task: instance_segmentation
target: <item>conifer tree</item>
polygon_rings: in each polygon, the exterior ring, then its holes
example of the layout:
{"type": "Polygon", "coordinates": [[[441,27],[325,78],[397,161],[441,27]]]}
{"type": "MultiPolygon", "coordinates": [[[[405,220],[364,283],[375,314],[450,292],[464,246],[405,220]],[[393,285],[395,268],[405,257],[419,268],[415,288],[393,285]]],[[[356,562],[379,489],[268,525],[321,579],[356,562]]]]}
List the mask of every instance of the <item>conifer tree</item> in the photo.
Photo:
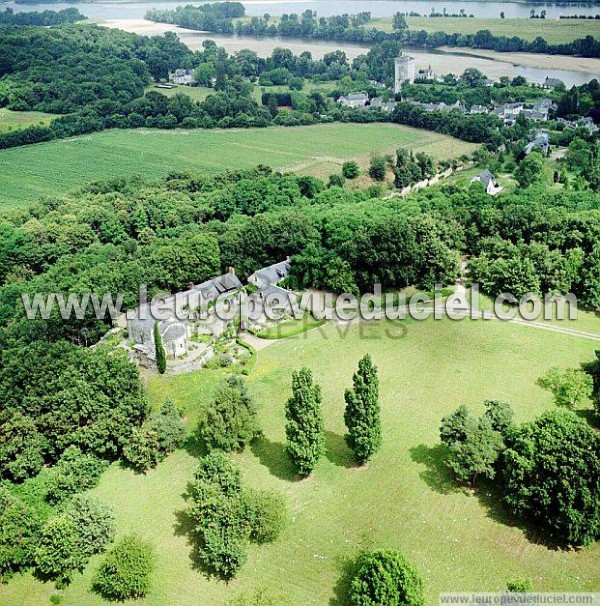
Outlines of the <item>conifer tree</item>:
{"type": "Polygon", "coordinates": [[[348,431],[346,438],[348,445],[354,452],[357,462],[363,466],[379,450],[381,443],[381,428],[378,378],[377,369],[368,353],[359,361],[358,370],[353,377],[354,388],[345,391],[346,408],[344,418],[348,431]]]}
{"type": "Polygon", "coordinates": [[[164,374],[166,370],[166,355],[161,337],[158,323],[154,323],[154,338],[156,361],[159,374],[164,374]]]}
{"type": "Polygon", "coordinates": [[[292,396],[286,404],[286,425],[287,451],[293,465],[299,475],[306,477],[310,475],[322,454],[324,441],[324,432],[321,406],[322,402],[321,387],[313,382],[312,373],[308,368],[303,368],[299,372],[292,373],[292,396]]]}

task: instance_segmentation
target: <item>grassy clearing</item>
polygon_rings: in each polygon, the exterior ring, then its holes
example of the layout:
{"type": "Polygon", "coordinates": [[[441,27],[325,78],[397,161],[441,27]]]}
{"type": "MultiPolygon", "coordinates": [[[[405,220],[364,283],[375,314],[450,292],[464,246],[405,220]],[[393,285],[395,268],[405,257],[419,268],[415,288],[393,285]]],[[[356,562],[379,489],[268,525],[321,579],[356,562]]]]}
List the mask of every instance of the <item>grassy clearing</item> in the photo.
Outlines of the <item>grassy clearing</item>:
{"type": "Polygon", "coordinates": [[[173,131],[148,130],[144,129],[107,131],[87,136],[0,151],[0,208],[14,207],[35,201],[40,195],[60,195],[88,181],[139,174],[149,178],[161,177],[173,170],[198,169],[213,173],[228,169],[249,168],[261,163],[280,170],[325,176],[338,171],[345,160],[355,159],[363,166],[367,166],[371,152],[388,153],[401,146],[429,153],[440,159],[471,153],[476,146],[446,136],[427,131],[390,124],[331,124],[305,127],[285,128],[173,131]]]}
{"type": "MultiPolygon", "coordinates": [[[[424,30],[429,33],[440,31],[448,33],[473,34],[481,30],[489,30],[496,36],[520,37],[526,40],[533,40],[540,35],[551,44],[568,42],[591,35],[596,38],[600,38],[600,20],[549,20],[516,18],[512,19],[500,19],[498,13],[498,18],[489,19],[475,18],[449,18],[410,17],[406,19],[411,30],[424,30]]],[[[385,31],[392,31],[392,18],[386,18],[374,19],[369,25],[385,31]]]]}
{"type": "Polygon", "coordinates": [[[324,325],[326,321],[317,319],[307,314],[301,319],[297,320],[295,319],[278,323],[273,326],[258,333],[257,336],[263,339],[282,339],[301,334],[324,325]]]}
{"type": "MultiPolygon", "coordinates": [[[[484,488],[476,496],[458,491],[443,464],[438,435],[439,419],[464,402],[480,412],[483,398],[503,398],[513,403],[520,421],[529,420],[551,406],[551,396],[534,383],[552,365],[568,367],[592,358],[596,343],[512,324],[444,321],[406,322],[402,331],[397,324],[365,323],[338,329],[332,325],[272,344],[258,353],[258,363],[248,382],[260,406],[260,422],[266,439],[235,459],[242,465],[246,482],[257,488],[274,488],[285,494],[291,514],[290,525],[278,543],[250,550],[249,559],[238,578],[229,584],[209,580],[190,563],[190,546],[179,523],[185,487],[195,468],[194,452],[181,450],[144,477],[113,465],[104,476],[94,495],[115,505],[119,535],[135,531],[153,540],[159,554],[151,593],[139,606],[219,606],[246,589],[265,587],[291,606],[343,606],[343,585],[339,581],[344,562],[363,545],[376,544],[399,549],[418,567],[426,581],[428,606],[436,605],[438,591],[501,590],[513,576],[531,576],[536,590],[600,591],[599,569],[600,545],[574,552],[553,551],[531,539],[484,488]],[[295,482],[284,454],[284,403],[290,392],[290,371],[307,364],[323,387],[327,452],[311,480],[295,482]],[[370,351],[380,371],[383,430],[383,449],[367,468],[355,469],[343,440],[343,390],[349,385],[359,357],[370,351]],[[385,337],[386,330],[399,338],[385,337]]],[[[189,428],[193,427],[202,405],[209,400],[223,371],[202,371],[189,375],[152,377],[147,385],[154,406],[168,396],[185,408],[189,428]]],[[[0,588],[0,603],[10,606],[37,606],[47,603],[52,587],[24,574],[0,588]]],[[[88,589],[99,557],[64,592],[64,606],[105,604],[88,589]]]]}
{"type": "Polygon", "coordinates": [[[211,94],[215,93],[214,89],[206,87],[174,86],[176,87],[170,89],[158,88],[155,86],[146,87],[146,92],[156,92],[170,98],[178,94],[183,94],[190,97],[194,101],[203,101],[211,94]]]}
{"type": "Polygon", "coordinates": [[[8,132],[13,130],[17,130],[36,125],[48,125],[55,116],[53,115],[41,112],[17,112],[6,109],[0,109],[0,134],[8,132]]]}

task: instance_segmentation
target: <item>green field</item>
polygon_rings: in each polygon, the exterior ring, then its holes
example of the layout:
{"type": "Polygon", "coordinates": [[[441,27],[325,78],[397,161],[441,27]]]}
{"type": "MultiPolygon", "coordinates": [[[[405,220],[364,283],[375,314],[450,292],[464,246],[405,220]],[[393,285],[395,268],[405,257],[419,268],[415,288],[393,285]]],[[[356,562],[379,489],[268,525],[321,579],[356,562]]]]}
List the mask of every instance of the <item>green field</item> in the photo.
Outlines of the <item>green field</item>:
{"type": "Polygon", "coordinates": [[[155,86],[146,87],[146,92],[156,92],[170,98],[178,94],[184,94],[190,97],[194,101],[202,102],[210,95],[215,93],[214,89],[206,87],[176,86],[170,89],[158,88],[155,86]]]}
{"type": "MultiPolygon", "coordinates": [[[[476,18],[449,18],[408,17],[407,22],[411,30],[424,30],[429,33],[440,31],[448,33],[473,34],[481,30],[489,30],[496,36],[520,37],[526,40],[533,40],[540,35],[548,42],[553,44],[567,42],[590,35],[600,39],[600,20],[587,20],[513,19],[500,19],[498,14],[497,18],[488,19],[476,18]]],[[[392,31],[392,18],[372,19],[366,27],[375,27],[387,31],[392,31]]],[[[536,12],[541,12],[541,7],[536,12]]]]}
{"type": "MultiPolygon", "coordinates": [[[[235,458],[242,466],[246,483],[258,488],[276,488],[286,496],[290,512],[290,526],[275,544],[250,549],[248,560],[237,579],[227,584],[208,579],[190,562],[190,545],[177,520],[184,505],[182,495],[196,465],[193,452],[179,451],[144,477],[113,465],[93,492],[98,498],[115,505],[119,534],[135,531],[151,539],[158,553],[151,594],[140,606],[221,606],[244,590],[263,586],[290,606],[345,606],[340,576],[345,562],[363,546],[375,544],[399,549],[415,564],[425,579],[428,606],[436,604],[439,591],[501,590],[513,577],[531,577],[536,590],[600,591],[600,544],[577,551],[556,551],[531,539],[483,486],[476,495],[457,490],[442,461],[438,432],[440,418],[465,402],[480,411],[483,398],[501,398],[513,403],[519,421],[529,420],[551,406],[551,397],[534,383],[550,365],[568,367],[592,358],[597,342],[499,322],[447,321],[408,322],[403,333],[396,324],[365,323],[341,329],[330,325],[297,337],[276,341],[258,353],[258,363],[248,380],[260,408],[260,421],[266,439],[235,458]],[[289,394],[290,372],[302,365],[308,365],[323,388],[327,451],[311,479],[295,482],[284,455],[284,403],[289,394]],[[370,351],[380,371],[383,433],[383,449],[365,469],[354,468],[343,440],[343,395],[359,357],[370,351]],[[384,336],[387,329],[398,339],[384,336]]],[[[201,371],[193,374],[149,378],[148,389],[154,406],[168,396],[185,409],[188,426],[193,427],[203,403],[207,401],[223,371],[201,371]]],[[[7,606],[39,606],[47,603],[54,588],[23,574],[0,588],[0,603],[7,606]]],[[[101,558],[97,558],[64,592],[64,606],[93,606],[105,603],[89,590],[90,580],[101,558]]]]}
{"type": "Polygon", "coordinates": [[[6,109],[0,109],[0,134],[14,130],[25,128],[34,125],[48,125],[55,116],[53,115],[40,112],[17,112],[6,109]]]}
{"type": "Polygon", "coordinates": [[[148,177],[162,177],[170,171],[193,168],[213,172],[238,168],[249,168],[261,163],[277,169],[326,176],[340,170],[341,163],[348,159],[355,159],[364,166],[372,152],[392,152],[396,147],[406,146],[416,151],[424,151],[440,159],[457,156],[475,149],[474,145],[428,131],[390,124],[331,124],[305,127],[285,128],[174,131],[163,131],[144,129],[128,131],[107,131],[91,135],[0,151],[0,206],[5,208],[30,203],[42,195],[60,195],[87,181],[138,174],[148,177]]]}

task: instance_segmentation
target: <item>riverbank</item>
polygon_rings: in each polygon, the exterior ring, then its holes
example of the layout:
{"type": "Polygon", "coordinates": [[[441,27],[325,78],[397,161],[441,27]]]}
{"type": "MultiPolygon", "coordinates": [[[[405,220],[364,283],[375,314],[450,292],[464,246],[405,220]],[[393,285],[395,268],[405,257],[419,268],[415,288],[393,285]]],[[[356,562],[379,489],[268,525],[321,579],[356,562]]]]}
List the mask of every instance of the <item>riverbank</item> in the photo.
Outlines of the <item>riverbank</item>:
{"type": "MultiPolygon", "coordinates": [[[[478,69],[494,80],[504,76],[512,78],[518,75],[522,75],[532,82],[542,83],[547,76],[559,78],[569,86],[573,84],[580,85],[600,74],[600,59],[588,59],[569,56],[556,56],[525,53],[500,53],[491,51],[444,47],[433,52],[420,49],[409,49],[410,55],[415,57],[417,69],[432,67],[437,74],[451,73],[460,74],[468,67],[478,69]],[[468,57],[467,61],[458,59],[458,57],[468,57]]],[[[243,49],[251,49],[262,57],[270,56],[274,49],[280,47],[288,48],[295,54],[310,50],[314,58],[322,58],[325,54],[334,50],[342,50],[350,60],[368,52],[369,46],[337,41],[313,40],[274,37],[270,38],[261,38],[228,36],[191,30],[168,24],[152,22],[144,19],[115,19],[98,22],[102,25],[142,35],[161,35],[168,31],[176,32],[181,41],[193,50],[202,50],[202,45],[205,40],[214,40],[229,53],[236,53],[243,49]]]]}

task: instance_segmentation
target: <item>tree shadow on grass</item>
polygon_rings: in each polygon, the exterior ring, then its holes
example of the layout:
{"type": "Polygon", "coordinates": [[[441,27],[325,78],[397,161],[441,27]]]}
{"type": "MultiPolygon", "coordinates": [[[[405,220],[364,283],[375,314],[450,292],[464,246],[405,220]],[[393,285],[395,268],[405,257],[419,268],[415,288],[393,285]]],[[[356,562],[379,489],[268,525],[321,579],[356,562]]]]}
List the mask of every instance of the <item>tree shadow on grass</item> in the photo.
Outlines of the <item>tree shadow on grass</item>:
{"type": "Polygon", "coordinates": [[[547,535],[536,525],[513,515],[508,507],[505,503],[501,489],[494,481],[482,481],[478,483],[474,494],[486,511],[487,516],[496,522],[505,526],[518,528],[522,531],[526,539],[531,543],[542,546],[553,551],[559,551],[568,549],[547,535]]]}
{"type": "Polygon", "coordinates": [[[423,444],[410,449],[410,453],[411,459],[415,462],[426,466],[425,470],[419,473],[419,477],[433,490],[441,494],[449,494],[459,492],[460,490],[451,471],[445,463],[448,453],[447,447],[441,443],[431,447],[423,444]]]}
{"type": "Polygon", "coordinates": [[[298,481],[298,477],[290,462],[286,452],[284,444],[270,441],[266,436],[262,435],[254,440],[250,446],[252,452],[259,460],[261,464],[268,468],[271,474],[280,479],[290,482],[298,481]]]}
{"type": "Polygon", "coordinates": [[[357,566],[357,558],[351,558],[346,556],[340,559],[338,563],[339,576],[334,589],[334,595],[329,602],[329,606],[348,606],[350,603],[350,584],[356,572],[357,566]]]}
{"type": "Polygon", "coordinates": [[[582,419],[586,421],[590,426],[595,428],[600,429],[600,418],[596,413],[594,409],[579,409],[574,411],[577,416],[582,419]]]}
{"type": "Polygon", "coordinates": [[[325,453],[328,460],[335,465],[340,467],[351,468],[356,467],[351,449],[348,447],[344,437],[331,431],[325,431],[325,453]]]}
{"type": "Polygon", "coordinates": [[[209,454],[209,450],[206,446],[196,435],[192,434],[186,438],[183,444],[183,449],[189,454],[193,457],[199,459],[209,454]]]}

